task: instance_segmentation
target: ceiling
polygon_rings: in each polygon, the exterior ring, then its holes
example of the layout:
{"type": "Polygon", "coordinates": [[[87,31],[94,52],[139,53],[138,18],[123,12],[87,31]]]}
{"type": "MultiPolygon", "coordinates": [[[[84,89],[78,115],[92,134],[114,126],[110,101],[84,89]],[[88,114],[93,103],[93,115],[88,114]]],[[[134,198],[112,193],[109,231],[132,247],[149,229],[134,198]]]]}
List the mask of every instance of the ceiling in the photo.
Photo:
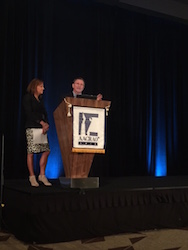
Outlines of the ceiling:
{"type": "Polygon", "coordinates": [[[98,2],[102,2],[106,4],[115,5],[125,8],[136,8],[145,12],[145,11],[149,11],[158,14],[166,15],[170,17],[173,17],[186,21],[188,20],[188,0],[98,0],[98,2]]]}

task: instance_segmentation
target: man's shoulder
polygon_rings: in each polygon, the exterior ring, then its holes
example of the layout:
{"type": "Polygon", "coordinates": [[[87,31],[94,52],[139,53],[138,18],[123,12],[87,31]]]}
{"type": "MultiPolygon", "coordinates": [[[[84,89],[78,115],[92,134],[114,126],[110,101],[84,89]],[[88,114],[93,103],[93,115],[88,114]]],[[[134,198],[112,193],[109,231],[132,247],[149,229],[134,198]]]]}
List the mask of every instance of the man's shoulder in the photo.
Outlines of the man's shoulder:
{"type": "Polygon", "coordinates": [[[66,94],[65,97],[73,97],[73,93],[71,92],[70,92],[66,94]]]}

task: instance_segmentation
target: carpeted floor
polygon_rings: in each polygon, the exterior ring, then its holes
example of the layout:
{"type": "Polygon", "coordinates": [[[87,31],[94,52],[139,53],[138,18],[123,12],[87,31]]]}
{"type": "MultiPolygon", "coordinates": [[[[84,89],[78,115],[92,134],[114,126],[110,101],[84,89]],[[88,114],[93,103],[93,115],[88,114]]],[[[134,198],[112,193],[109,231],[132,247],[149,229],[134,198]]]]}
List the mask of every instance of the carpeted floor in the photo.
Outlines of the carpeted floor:
{"type": "Polygon", "coordinates": [[[36,244],[29,245],[19,241],[12,235],[6,232],[0,231],[0,250],[62,250],[70,250],[74,249],[83,250],[95,249],[104,250],[188,250],[188,227],[183,229],[167,229],[147,231],[143,232],[139,232],[124,234],[110,236],[93,239],[83,240],[85,241],[79,240],[75,241],[58,243],[52,244],[44,244],[40,245],[36,244]]]}

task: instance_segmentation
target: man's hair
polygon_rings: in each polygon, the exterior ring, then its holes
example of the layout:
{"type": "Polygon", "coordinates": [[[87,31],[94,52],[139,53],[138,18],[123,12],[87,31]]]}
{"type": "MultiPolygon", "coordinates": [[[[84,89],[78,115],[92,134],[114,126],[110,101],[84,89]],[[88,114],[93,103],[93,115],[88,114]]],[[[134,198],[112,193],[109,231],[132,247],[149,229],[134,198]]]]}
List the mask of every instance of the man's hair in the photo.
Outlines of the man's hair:
{"type": "Polygon", "coordinates": [[[33,94],[34,94],[34,93],[36,90],[37,86],[43,83],[43,81],[37,78],[34,78],[29,84],[27,88],[27,92],[33,94]]]}
{"type": "Polygon", "coordinates": [[[82,80],[83,80],[85,86],[85,82],[83,78],[81,77],[77,77],[75,78],[74,79],[72,83],[74,84],[76,80],[79,80],[77,79],[82,80]]]}

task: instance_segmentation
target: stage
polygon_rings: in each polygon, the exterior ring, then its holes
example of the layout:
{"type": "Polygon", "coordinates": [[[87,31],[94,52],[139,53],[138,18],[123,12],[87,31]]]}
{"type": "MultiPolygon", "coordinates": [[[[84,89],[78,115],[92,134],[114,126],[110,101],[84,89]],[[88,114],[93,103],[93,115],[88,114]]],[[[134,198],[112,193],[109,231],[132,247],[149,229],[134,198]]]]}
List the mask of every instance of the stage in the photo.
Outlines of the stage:
{"type": "Polygon", "coordinates": [[[145,230],[167,228],[180,228],[188,226],[188,176],[172,176],[168,177],[132,177],[110,178],[99,178],[99,188],[86,189],[72,188],[60,183],[59,179],[51,180],[53,184],[52,187],[41,186],[37,188],[31,187],[27,180],[5,180],[4,186],[3,199],[5,205],[3,209],[3,221],[5,229],[12,233],[19,239],[25,242],[36,243],[54,243],[75,240],[86,239],[103,236],[129,232],[136,232],[145,230]]]}

